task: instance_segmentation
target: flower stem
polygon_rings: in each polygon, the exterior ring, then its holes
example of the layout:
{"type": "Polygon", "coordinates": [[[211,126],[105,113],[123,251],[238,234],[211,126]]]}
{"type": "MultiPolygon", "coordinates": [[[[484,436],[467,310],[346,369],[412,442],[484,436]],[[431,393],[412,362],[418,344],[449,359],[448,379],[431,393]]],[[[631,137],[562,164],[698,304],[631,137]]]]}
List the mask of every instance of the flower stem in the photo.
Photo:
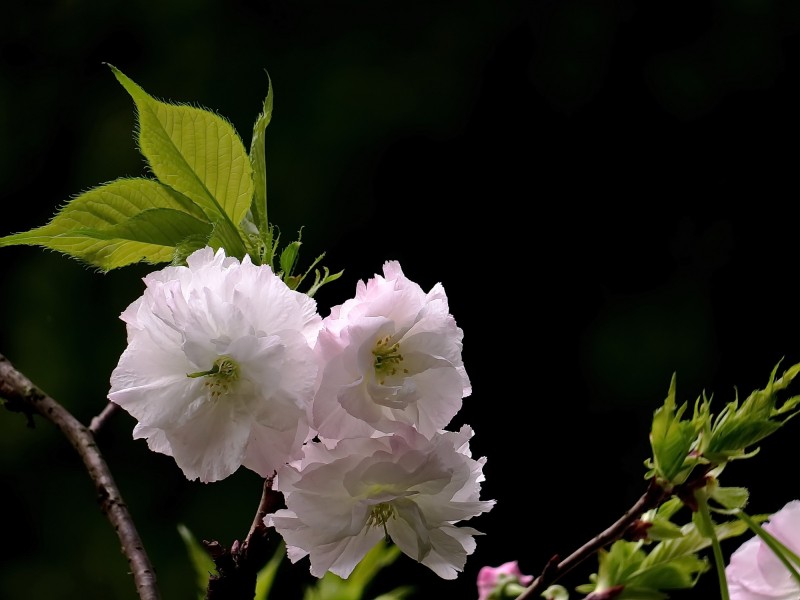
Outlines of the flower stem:
{"type": "Polygon", "coordinates": [[[720,589],[720,596],[721,600],[730,600],[725,571],[725,561],[710,513],[707,503],[702,501],[697,512],[699,518],[702,522],[705,529],[710,537],[712,550],[715,561],[718,581],[720,589]]]}

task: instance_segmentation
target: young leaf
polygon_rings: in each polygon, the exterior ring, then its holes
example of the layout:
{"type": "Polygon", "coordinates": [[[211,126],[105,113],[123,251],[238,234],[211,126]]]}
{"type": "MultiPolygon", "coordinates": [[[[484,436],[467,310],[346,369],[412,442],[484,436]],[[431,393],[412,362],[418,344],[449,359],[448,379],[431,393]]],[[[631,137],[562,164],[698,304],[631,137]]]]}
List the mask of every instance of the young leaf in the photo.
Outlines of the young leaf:
{"type": "MultiPolygon", "coordinates": [[[[312,586],[306,589],[303,600],[363,600],[370,584],[380,571],[393,563],[401,553],[400,548],[392,544],[379,543],[369,551],[353,571],[348,579],[344,579],[329,571],[312,586]]],[[[384,598],[390,598],[394,600],[400,600],[413,592],[414,588],[407,586],[401,586],[379,597],[384,598]]]]}
{"type": "Polygon", "coordinates": [[[685,403],[678,408],[676,404],[676,378],[673,374],[668,394],[663,406],[656,410],[654,414],[650,436],[651,447],[653,452],[652,463],[653,473],[664,486],[677,485],[684,482],[691,471],[692,464],[686,464],[686,459],[696,438],[697,433],[695,424],[691,421],[685,421],[681,419],[686,407],[685,403]]]}
{"type": "Polygon", "coordinates": [[[261,568],[257,574],[254,600],[268,600],[278,569],[282,563],[286,555],[286,550],[285,543],[282,539],[277,546],[272,556],[265,566],[261,568]]]}
{"type": "Polygon", "coordinates": [[[188,528],[182,524],[178,524],[178,530],[189,554],[189,557],[196,574],[196,584],[198,600],[202,600],[205,596],[208,585],[210,574],[216,572],[216,566],[207,551],[199,544],[194,536],[188,528]]]}
{"type": "Polygon", "coordinates": [[[796,365],[787,371],[781,379],[776,382],[775,377],[778,366],[773,369],[766,387],[761,390],[755,390],[739,407],[738,398],[728,404],[716,419],[707,441],[702,449],[703,455],[716,462],[721,462],[749,456],[747,449],[761,441],[783,426],[788,420],[797,414],[796,409],[797,402],[792,398],[781,408],[777,408],[778,399],[777,392],[786,388],[798,372],[796,365]]]}
{"type": "Polygon", "coordinates": [[[196,237],[207,239],[211,233],[211,224],[206,221],[203,213],[184,196],[154,180],[142,178],[123,178],[95,188],[73,199],[58,212],[48,224],[23,233],[14,234],[0,238],[0,247],[15,245],[36,245],[58,251],[105,271],[142,261],[153,264],[170,261],[173,257],[173,249],[187,238],[196,237]]]}
{"type": "MultiPolygon", "coordinates": [[[[280,258],[280,266],[285,280],[290,277],[291,277],[299,255],[299,249],[301,245],[301,241],[295,241],[286,246],[286,247],[282,252],[280,258]]],[[[289,286],[296,290],[297,285],[289,286]]]]}
{"type": "Polygon", "coordinates": [[[238,228],[250,207],[253,194],[253,176],[250,161],[240,137],[229,122],[213,112],[192,106],[167,103],[154,99],[138,85],[113,66],[109,65],[115,76],[132,97],[137,108],[138,126],[138,144],[152,171],[160,181],[185,195],[202,208],[212,222],[223,216],[221,226],[228,230],[228,244],[225,248],[228,254],[243,257],[245,250],[238,228]]]}
{"type": "Polygon", "coordinates": [[[250,210],[255,224],[261,235],[264,242],[269,242],[264,238],[270,234],[267,213],[266,170],[265,149],[264,140],[265,130],[271,119],[273,106],[273,90],[271,80],[267,74],[269,88],[267,96],[263,104],[263,108],[254,125],[249,158],[253,169],[254,185],[254,192],[250,210]]]}

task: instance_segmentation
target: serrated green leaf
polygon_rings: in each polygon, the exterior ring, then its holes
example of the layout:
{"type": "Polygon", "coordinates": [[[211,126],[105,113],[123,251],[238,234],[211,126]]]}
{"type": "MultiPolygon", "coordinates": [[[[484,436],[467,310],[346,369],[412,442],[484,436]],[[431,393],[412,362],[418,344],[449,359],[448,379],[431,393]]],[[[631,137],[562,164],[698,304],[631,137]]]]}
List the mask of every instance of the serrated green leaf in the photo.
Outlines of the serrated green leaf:
{"type": "MultiPolygon", "coordinates": [[[[591,583],[575,587],[582,593],[607,590],[617,586],[624,586],[623,592],[618,598],[667,598],[662,590],[691,588],[695,585],[699,577],[710,568],[708,562],[696,554],[712,545],[711,539],[702,535],[692,522],[681,527],[682,537],[663,541],[655,545],[646,555],[641,542],[616,541],[608,550],[598,550],[598,573],[590,575],[591,583]]],[[[739,535],[749,530],[747,525],[738,519],[713,525],[714,535],[718,541],[739,535]]]]}
{"type": "Polygon", "coordinates": [[[227,120],[213,112],[193,106],[159,101],[149,95],[137,84],[113,66],[109,65],[117,79],[131,96],[137,108],[139,149],[147,160],[151,170],[160,181],[183,194],[203,209],[211,222],[223,217],[222,227],[228,229],[226,250],[228,254],[243,257],[245,250],[243,241],[238,234],[240,225],[250,207],[253,195],[253,174],[249,158],[239,135],[227,120]]]}
{"type": "Polygon", "coordinates": [[[0,247],[15,245],[37,245],[58,251],[105,271],[142,261],[154,264],[171,261],[173,254],[173,248],[186,238],[192,236],[207,237],[211,232],[211,225],[203,220],[204,214],[184,196],[154,180],[142,178],[122,178],[90,190],[74,198],[59,211],[48,224],[28,231],[0,238],[0,247]]]}
{"type": "Polygon", "coordinates": [[[782,406],[774,411],[774,415],[781,415],[796,409],[799,404],[800,406],[800,396],[792,396],[783,402],[782,406]]]}
{"type": "MultiPolygon", "coordinates": [[[[662,565],[702,551],[710,546],[710,539],[701,535],[694,524],[690,523],[682,527],[683,534],[682,538],[666,540],[656,545],[648,554],[639,567],[639,572],[644,572],[652,568],[658,568],[662,565]]],[[[717,539],[722,540],[740,535],[748,531],[747,525],[737,519],[723,523],[714,526],[717,539]]]]}
{"type": "Polygon", "coordinates": [[[783,422],[767,420],[755,421],[748,421],[751,417],[744,415],[740,418],[733,418],[727,421],[724,428],[712,431],[712,437],[704,454],[711,460],[719,462],[744,455],[746,449],[764,439],[782,427],[783,422]]]}
{"type": "Polygon", "coordinates": [[[747,488],[741,487],[715,487],[711,489],[711,497],[726,509],[741,509],[747,504],[749,497],[749,492],[747,488]]]}
{"type": "Polygon", "coordinates": [[[173,248],[173,254],[171,262],[172,266],[185,265],[186,263],[186,259],[195,251],[209,245],[209,240],[207,236],[199,236],[190,236],[184,239],[173,248]]]}
{"type": "Polygon", "coordinates": [[[662,540],[678,538],[682,536],[680,526],[668,520],[658,517],[654,517],[646,531],[647,539],[650,540],[660,541],[662,540]]]}
{"type": "MultiPolygon", "coordinates": [[[[773,385],[775,390],[781,390],[786,388],[793,380],[796,377],[800,374],[800,362],[788,368],[780,378],[774,381],[773,385]]],[[[776,366],[777,371],[778,366],[776,366]]]]}
{"type": "Polygon", "coordinates": [[[185,239],[194,236],[208,237],[213,227],[208,223],[197,219],[183,212],[165,208],[155,208],[146,210],[119,224],[106,229],[78,229],[73,233],[86,235],[101,240],[127,240],[162,246],[173,247],[185,239]]]}
{"type": "Polygon", "coordinates": [[[707,560],[692,554],[674,558],[670,562],[652,566],[645,570],[642,570],[630,577],[626,585],[657,590],[668,590],[687,589],[693,587],[701,575],[709,570],[710,566],[707,560]]]}
{"type": "Polygon", "coordinates": [[[697,428],[693,421],[682,421],[681,418],[687,407],[685,403],[679,407],[676,406],[676,378],[673,373],[668,394],[663,406],[655,411],[650,434],[650,440],[653,457],[652,465],[655,473],[663,485],[669,484],[677,485],[683,482],[691,470],[692,462],[687,469],[687,457],[696,438],[697,428]]]}

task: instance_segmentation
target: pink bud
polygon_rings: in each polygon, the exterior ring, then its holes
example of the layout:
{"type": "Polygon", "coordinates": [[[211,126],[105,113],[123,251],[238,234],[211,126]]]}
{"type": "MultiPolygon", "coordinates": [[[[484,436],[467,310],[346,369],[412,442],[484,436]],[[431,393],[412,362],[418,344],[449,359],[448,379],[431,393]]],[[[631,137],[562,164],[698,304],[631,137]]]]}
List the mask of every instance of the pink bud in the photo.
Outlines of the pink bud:
{"type": "Polygon", "coordinates": [[[496,568],[487,566],[482,567],[478,573],[477,584],[479,595],[478,600],[488,600],[489,596],[498,588],[511,581],[517,582],[523,586],[528,586],[533,580],[533,576],[529,575],[523,575],[519,569],[517,561],[509,561],[496,568]]]}

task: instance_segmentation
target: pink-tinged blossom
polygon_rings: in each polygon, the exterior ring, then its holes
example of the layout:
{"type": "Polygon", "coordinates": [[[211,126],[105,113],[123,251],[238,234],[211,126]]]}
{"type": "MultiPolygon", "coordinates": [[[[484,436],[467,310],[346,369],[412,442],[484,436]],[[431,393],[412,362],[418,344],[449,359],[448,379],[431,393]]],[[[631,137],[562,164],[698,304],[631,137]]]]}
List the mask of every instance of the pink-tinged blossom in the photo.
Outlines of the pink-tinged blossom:
{"type": "Polygon", "coordinates": [[[518,584],[518,586],[526,587],[531,584],[533,580],[533,576],[529,575],[524,575],[520,570],[517,561],[509,561],[497,567],[493,567],[485,566],[480,569],[477,578],[478,600],[491,600],[493,592],[497,598],[503,598],[507,596],[502,595],[502,589],[511,584],[518,584]]]}
{"type": "Polygon", "coordinates": [[[368,438],[350,438],[341,440],[332,448],[320,443],[310,443],[305,448],[305,457],[280,469],[273,487],[283,493],[287,507],[267,516],[264,524],[274,527],[284,538],[290,560],[295,562],[309,555],[311,574],[321,578],[328,570],[346,579],[366,553],[383,539],[389,538],[407,555],[427,566],[444,579],[454,579],[463,568],[467,558],[475,549],[476,529],[456,526],[459,522],[489,511],[495,501],[481,501],[479,497],[485,459],[473,460],[470,455],[469,442],[473,432],[467,425],[458,432],[437,432],[430,440],[409,427],[397,434],[368,438]]]}
{"type": "Polygon", "coordinates": [[[145,438],[151,450],[172,456],[187,478],[208,482],[225,478],[242,465],[266,477],[286,463],[300,456],[310,433],[307,416],[315,388],[317,369],[313,348],[321,323],[314,300],[290,288],[266,266],[254,266],[247,256],[241,261],[207,247],[189,255],[186,266],[171,266],[145,276],[146,291],[123,312],[120,318],[126,323],[128,344],[112,374],[109,398],[139,420],[132,433],[135,439],[145,438]]]}
{"type": "Polygon", "coordinates": [[[471,386],[462,361],[462,332],[449,312],[448,300],[442,285],[438,283],[427,293],[417,284],[405,277],[398,262],[388,260],[383,267],[384,275],[357,284],[355,297],[334,308],[325,319],[315,349],[324,368],[321,373],[319,388],[313,404],[312,424],[322,438],[336,440],[346,437],[370,436],[376,430],[387,433],[409,424],[427,437],[446,427],[461,407],[463,398],[471,394],[471,386]]]}
{"type": "MultiPolygon", "coordinates": [[[[757,535],[744,542],[732,555],[726,571],[730,600],[797,600],[800,596],[800,586],[777,556],[757,535]]],[[[761,527],[796,554],[800,554],[800,500],[792,500],[776,513],[772,515],[767,523],[761,527]]]]}

